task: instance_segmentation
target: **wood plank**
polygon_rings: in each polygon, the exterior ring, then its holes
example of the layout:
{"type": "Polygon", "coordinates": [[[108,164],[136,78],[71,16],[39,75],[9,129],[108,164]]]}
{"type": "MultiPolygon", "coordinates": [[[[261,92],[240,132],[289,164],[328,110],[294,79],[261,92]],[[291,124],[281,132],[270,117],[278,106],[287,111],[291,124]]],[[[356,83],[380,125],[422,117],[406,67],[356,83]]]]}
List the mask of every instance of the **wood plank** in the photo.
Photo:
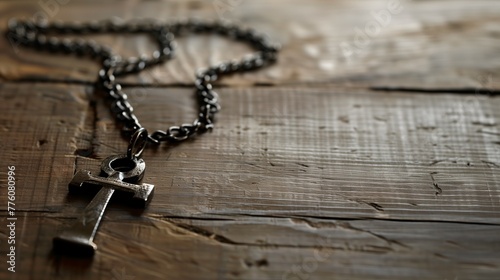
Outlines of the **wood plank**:
{"type": "MultiPolygon", "coordinates": [[[[51,214],[36,212],[25,212],[20,218],[22,225],[19,231],[23,233],[18,240],[23,243],[18,253],[18,265],[16,274],[8,274],[4,268],[0,272],[1,279],[79,279],[195,279],[398,279],[496,279],[500,274],[498,233],[500,226],[438,222],[412,222],[369,220],[345,220],[278,217],[252,217],[223,215],[209,219],[175,218],[150,215],[139,217],[126,214],[107,216],[96,239],[101,247],[92,261],[62,257],[51,254],[50,241],[57,228],[67,225],[67,219],[56,218],[51,214]]],[[[2,223],[6,219],[2,214],[2,223]]],[[[117,210],[110,210],[115,215],[117,210]]]]}
{"type": "MultiPolygon", "coordinates": [[[[182,216],[200,213],[218,213],[289,214],[334,217],[438,220],[498,223],[500,206],[498,169],[500,165],[497,124],[499,119],[498,98],[482,96],[437,95],[373,92],[345,90],[331,87],[284,88],[263,87],[248,89],[224,88],[220,92],[224,108],[217,118],[216,129],[180,145],[163,146],[147,151],[144,156],[148,164],[147,181],[159,186],[154,203],[156,213],[182,216]]],[[[125,152],[127,143],[118,131],[113,118],[103,102],[98,102],[95,112],[84,109],[90,88],[76,86],[40,85],[35,88],[21,84],[6,84],[3,88],[6,105],[28,103],[18,108],[6,107],[3,118],[4,126],[13,137],[8,137],[4,145],[9,159],[20,164],[21,176],[29,180],[45,180],[43,186],[30,186],[20,201],[22,209],[58,209],[65,204],[65,182],[69,181],[75,166],[61,168],[60,164],[76,163],[78,168],[98,168],[100,160],[110,155],[125,152]],[[53,160],[58,162],[52,171],[38,168],[49,168],[53,160]],[[67,110],[67,103],[71,103],[75,110],[67,110]],[[41,164],[30,157],[43,160],[41,164]],[[9,124],[14,119],[18,122],[9,124]]],[[[129,88],[128,92],[141,123],[152,130],[192,121],[196,113],[192,90],[180,88],[129,88]]]]}
{"type": "MultiPolygon", "coordinates": [[[[327,87],[292,88],[256,87],[249,89],[223,89],[219,91],[224,109],[217,117],[216,130],[187,143],[146,153],[150,168],[148,179],[157,184],[167,186],[165,196],[157,200],[158,211],[165,214],[219,213],[298,214],[315,216],[376,217],[391,219],[409,219],[486,222],[498,223],[500,206],[498,169],[500,165],[497,124],[499,115],[496,109],[498,99],[481,96],[440,95],[430,99],[428,95],[356,91],[327,87]]],[[[147,89],[147,98],[141,98],[135,111],[149,129],[165,128],[165,124],[189,123],[195,114],[195,104],[189,89],[147,89]]],[[[99,125],[97,131],[98,155],[109,155],[124,149],[126,144],[111,127],[113,122],[104,106],[98,113],[98,120],[108,125],[99,125]]],[[[131,95],[144,94],[144,89],[129,89],[131,95]]]]}
{"type": "MultiPolygon", "coordinates": [[[[92,262],[57,257],[51,254],[51,239],[83,210],[91,197],[67,196],[66,186],[76,168],[97,169],[101,158],[124,150],[126,143],[119,135],[106,106],[99,99],[95,108],[91,105],[91,87],[74,85],[6,83],[0,89],[4,154],[8,164],[16,165],[17,186],[16,207],[19,220],[18,274],[13,275],[1,269],[0,277],[48,279],[108,279],[122,273],[140,278],[208,279],[219,278],[254,279],[297,279],[294,267],[314,280],[332,276],[344,279],[382,278],[395,279],[474,277],[493,279],[499,275],[498,258],[499,191],[498,170],[498,97],[441,94],[435,95],[344,90],[335,86],[293,87],[227,88],[220,90],[223,106],[214,131],[182,144],[146,151],[148,170],[145,180],[158,186],[155,199],[142,216],[118,201],[112,202],[97,238],[100,250],[92,262]],[[316,254],[330,252],[328,260],[314,262],[316,254]],[[325,238],[333,238],[331,245],[324,245],[325,238]]],[[[126,88],[139,117],[147,127],[158,128],[191,120],[195,114],[192,90],[183,88],[139,88],[126,88]]],[[[6,212],[1,210],[2,222],[6,223],[6,212]]],[[[1,239],[7,238],[6,229],[2,229],[1,239]]],[[[0,200],[7,201],[2,191],[0,200]]]]}
{"type": "MultiPolygon", "coordinates": [[[[388,10],[388,1],[336,1],[334,6],[330,1],[319,0],[309,1],[235,1],[233,6],[216,6],[217,1],[171,1],[167,3],[160,1],[113,1],[99,2],[99,9],[95,9],[95,1],[73,0],[66,4],[57,6],[48,18],[52,20],[75,21],[86,21],[90,13],[95,20],[107,19],[111,14],[126,19],[140,18],[183,19],[190,17],[231,20],[261,30],[284,45],[279,64],[265,70],[224,79],[222,83],[230,85],[249,85],[257,83],[276,84],[287,84],[325,82],[354,87],[413,88],[430,90],[445,89],[491,92],[500,89],[500,62],[497,57],[500,27],[498,23],[500,4],[496,1],[399,1],[402,11],[391,13],[390,19],[380,30],[365,38],[366,44],[357,33],[357,29],[364,30],[367,24],[373,24],[373,14],[388,10]],[[361,43],[355,48],[357,35],[361,43]],[[350,48],[340,48],[346,44],[350,48]]],[[[180,40],[176,59],[164,65],[146,71],[137,77],[127,77],[124,82],[162,85],[191,84],[195,71],[210,64],[238,57],[249,50],[244,46],[227,42],[211,36],[203,37],[187,37],[180,40]]],[[[98,67],[88,60],[36,54],[29,50],[14,48],[5,40],[0,40],[0,56],[5,63],[0,67],[0,76],[5,80],[26,79],[94,81],[98,67]]],[[[98,37],[98,41],[105,43],[127,56],[139,55],[152,50],[146,37],[136,39],[128,37],[108,38],[98,37]]],[[[0,5],[6,19],[12,17],[31,18],[38,13],[46,13],[38,1],[2,1],[0,5]]]]}

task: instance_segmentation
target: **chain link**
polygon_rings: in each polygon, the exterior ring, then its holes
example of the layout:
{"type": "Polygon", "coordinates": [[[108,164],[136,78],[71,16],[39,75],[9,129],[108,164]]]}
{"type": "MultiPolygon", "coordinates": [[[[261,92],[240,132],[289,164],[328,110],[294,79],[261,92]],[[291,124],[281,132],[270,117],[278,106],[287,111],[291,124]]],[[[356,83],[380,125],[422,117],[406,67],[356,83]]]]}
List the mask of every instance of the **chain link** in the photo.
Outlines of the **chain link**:
{"type": "Polygon", "coordinates": [[[9,39],[19,45],[36,49],[90,57],[99,60],[102,65],[96,86],[105,93],[111,104],[111,111],[123,126],[121,130],[130,135],[143,128],[138,119],[133,112],[133,108],[120,84],[116,82],[115,77],[140,72],[148,67],[162,63],[172,58],[175,48],[174,37],[190,33],[212,33],[217,34],[250,44],[257,52],[239,61],[231,61],[212,66],[198,72],[195,81],[196,92],[200,108],[198,116],[192,124],[183,124],[179,126],[171,126],[166,131],[158,130],[147,136],[149,141],[156,144],[166,141],[183,141],[198,132],[202,132],[213,128],[213,117],[221,108],[218,95],[213,89],[212,83],[222,76],[238,72],[250,71],[271,64],[276,61],[279,47],[268,42],[265,37],[257,33],[252,29],[244,29],[234,25],[220,22],[181,21],[167,24],[152,20],[137,21],[125,23],[116,19],[104,21],[94,21],[86,23],[70,23],[54,22],[50,24],[43,22],[18,21],[12,18],[8,23],[7,35],[9,39]],[[74,39],[61,39],[51,35],[64,34],[82,34],[113,33],[117,34],[132,33],[147,33],[157,41],[159,49],[154,51],[151,55],[125,59],[114,53],[110,48],[98,44],[92,40],[74,39]]]}

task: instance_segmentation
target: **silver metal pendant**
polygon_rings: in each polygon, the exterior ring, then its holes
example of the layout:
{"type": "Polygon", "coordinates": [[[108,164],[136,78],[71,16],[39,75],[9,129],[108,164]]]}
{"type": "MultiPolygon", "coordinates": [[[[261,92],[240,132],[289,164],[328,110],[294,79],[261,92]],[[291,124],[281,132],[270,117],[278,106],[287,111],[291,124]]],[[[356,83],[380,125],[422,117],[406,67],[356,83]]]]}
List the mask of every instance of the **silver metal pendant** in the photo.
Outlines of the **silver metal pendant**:
{"type": "Polygon", "coordinates": [[[54,251],[73,255],[88,256],[92,256],[97,249],[97,245],[93,241],[107,205],[111,198],[115,190],[132,193],[132,202],[141,207],[146,207],[151,200],[154,192],[154,185],[144,183],[139,184],[143,177],[146,166],[144,160],[140,157],[144,149],[147,137],[147,132],[143,129],[136,132],[133,136],[126,154],[110,156],[103,161],[101,165],[101,176],[96,176],[85,170],[81,170],[76,173],[69,184],[69,193],[78,193],[85,192],[89,185],[97,185],[102,186],[100,190],[88,205],[82,214],[72,226],[61,234],[53,239],[54,251]]]}

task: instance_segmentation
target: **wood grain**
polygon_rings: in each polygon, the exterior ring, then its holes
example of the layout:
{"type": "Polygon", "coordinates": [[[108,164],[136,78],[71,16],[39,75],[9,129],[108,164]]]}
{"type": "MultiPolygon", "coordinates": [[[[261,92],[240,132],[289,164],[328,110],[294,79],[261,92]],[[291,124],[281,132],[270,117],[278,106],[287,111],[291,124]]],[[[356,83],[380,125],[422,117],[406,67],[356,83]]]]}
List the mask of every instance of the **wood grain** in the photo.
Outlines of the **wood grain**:
{"type": "MultiPolygon", "coordinates": [[[[144,181],[157,187],[152,203],[143,211],[131,207],[124,201],[112,199],[95,240],[100,248],[92,260],[70,258],[52,253],[51,239],[74,220],[90,201],[93,195],[68,195],[67,185],[76,170],[84,169],[98,172],[101,159],[126,150],[127,139],[122,138],[107,105],[91,86],[99,67],[93,61],[13,47],[7,38],[0,41],[0,143],[2,164],[0,179],[0,243],[0,279],[296,279],[500,279],[500,136],[498,35],[500,31],[497,1],[400,1],[403,8],[362,50],[346,58],[339,46],[356,40],[356,28],[363,28],[372,18],[371,14],[387,8],[388,1],[260,0],[231,2],[222,17],[263,31],[284,45],[278,64],[264,70],[225,78],[216,87],[222,102],[215,129],[184,143],[147,148],[144,157],[148,166],[144,181]],[[7,272],[7,168],[16,165],[16,273],[7,272]]],[[[191,83],[196,69],[219,61],[244,55],[250,49],[212,36],[180,38],[176,59],[135,76],[121,78],[125,89],[142,124],[151,131],[194,121],[197,111],[191,83]]],[[[129,19],[149,17],[165,21],[188,18],[221,19],[214,1],[95,1],[72,0],[60,5],[49,20],[79,21],[108,19],[111,15],[129,19]]],[[[128,57],[154,50],[146,36],[92,37],[128,57]]],[[[12,17],[29,18],[44,9],[40,1],[0,1],[0,22],[12,17]]]]}
{"type": "MultiPolygon", "coordinates": [[[[117,201],[112,202],[96,240],[101,249],[92,262],[62,258],[51,254],[51,239],[84,209],[91,197],[67,196],[66,185],[76,168],[97,171],[101,158],[124,151],[127,143],[118,135],[106,105],[99,101],[96,106],[87,106],[92,98],[90,87],[53,84],[15,84],[2,85],[3,111],[7,113],[2,119],[3,129],[15,137],[7,137],[4,143],[7,157],[18,171],[17,213],[22,222],[19,274],[32,279],[108,279],[122,273],[139,278],[210,279],[302,279],[296,277],[356,279],[378,277],[390,279],[440,279],[469,278],[494,279],[500,272],[498,265],[499,196],[497,111],[498,99],[494,97],[445,94],[435,95],[344,90],[336,87],[273,87],[225,88],[219,91],[225,106],[218,117],[215,130],[181,145],[148,150],[144,156],[149,167],[144,181],[157,185],[154,201],[142,214],[117,201]],[[382,269],[383,264],[389,264],[393,269],[382,269]]],[[[179,88],[126,88],[145,127],[158,128],[170,124],[189,121],[195,113],[191,89],[179,88]]]]}
{"type": "MultiPolygon", "coordinates": [[[[232,279],[371,279],[378,277],[385,279],[496,279],[498,275],[498,236],[499,226],[453,223],[413,222],[408,223],[376,220],[320,220],[307,218],[225,216],[221,219],[188,219],[154,217],[132,218],[128,215],[106,219],[96,240],[101,245],[101,250],[92,261],[77,259],[60,258],[50,254],[50,237],[55,228],[65,226],[66,220],[32,212],[22,218],[25,222],[23,239],[26,244],[39,244],[36,249],[22,256],[17,279],[132,279],[232,279]]],[[[3,270],[0,275],[8,277],[3,270]]],[[[25,252],[30,248],[25,244],[25,252]]],[[[17,276],[10,275],[13,280],[17,276]]]]}
{"type": "MultiPolygon", "coordinates": [[[[390,14],[390,19],[364,39],[356,34],[358,29],[362,30],[374,20],[373,13],[388,12],[388,1],[326,1],[322,0],[306,1],[234,1],[234,6],[225,5],[225,9],[217,8],[218,1],[118,1],[91,1],[71,0],[67,4],[58,6],[52,16],[47,16],[50,20],[79,21],[97,20],[107,19],[112,15],[126,20],[142,18],[156,18],[163,21],[191,18],[198,18],[210,20],[229,20],[260,30],[284,46],[278,64],[265,70],[224,79],[223,83],[230,85],[318,83],[334,83],[339,85],[358,87],[406,88],[432,90],[446,89],[490,92],[499,89],[500,62],[497,58],[500,29],[498,12],[500,5],[497,1],[400,1],[401,12],[390,14]],[[349,44],[354,54],[346,56],[347,52],[340,47],[343,43],[349,44]],[[358,36],[360,43],[355,48],[358,36]],[[94,9],[97,2],[100,9],[94,9]]],[[[144,72],[140,75],[126,78],[127,83],[165,85],[192,83],[196,70],[214,63],[242,56],[249,51],[245,46],[227,42],[214,36],[180,38],[176,58],[170,62],[144,72]]],[[[6,62],[0,68],[0,76],[5,80],[24,79],[70,81],[94,81],[97,69],[95,63],[75,58],[61,59],[19,48],[3,39],[0,43],[0,59],[6,62]]],[[[126,36],[113,38],[97,37],[98,41],[110,46],[124,56],[137,56],[153,50],[147,37],[126,36]]],[[[30,18],[44,10],[38,1],[2,1],[0,7],[5,23],[9,17],[30,18]]]]}

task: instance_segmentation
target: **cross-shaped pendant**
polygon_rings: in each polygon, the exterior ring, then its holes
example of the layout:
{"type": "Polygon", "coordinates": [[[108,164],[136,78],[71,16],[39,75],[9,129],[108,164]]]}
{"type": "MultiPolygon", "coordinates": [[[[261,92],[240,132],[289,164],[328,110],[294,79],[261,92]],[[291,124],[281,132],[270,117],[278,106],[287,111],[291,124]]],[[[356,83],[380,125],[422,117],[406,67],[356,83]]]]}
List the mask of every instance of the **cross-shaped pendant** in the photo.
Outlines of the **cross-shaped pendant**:
{"type": "Polygon", "coordinates": [[[86,184],[101,185],[101,189],[88,205],[72,227],[53,239],[54,249],[59,252],[63,252],[75,255],[92,256],[97,248],[97,246],[93,241],[95,236],[100,222],[104,214],[106,207],[115,190],[133,193],[133,201],[144,208],[149,203],[153,194],[154,186],[150,184],[133,184],[138,182],[143,178],[145,167],[145,163],[143,159],[129,156],[127,154],[107,157],[101,164],[101,172],[103,176],[94,176],[88,171],[77,171],[69,185],[69,192],[76,193],[84,189],[86,184]]]}

